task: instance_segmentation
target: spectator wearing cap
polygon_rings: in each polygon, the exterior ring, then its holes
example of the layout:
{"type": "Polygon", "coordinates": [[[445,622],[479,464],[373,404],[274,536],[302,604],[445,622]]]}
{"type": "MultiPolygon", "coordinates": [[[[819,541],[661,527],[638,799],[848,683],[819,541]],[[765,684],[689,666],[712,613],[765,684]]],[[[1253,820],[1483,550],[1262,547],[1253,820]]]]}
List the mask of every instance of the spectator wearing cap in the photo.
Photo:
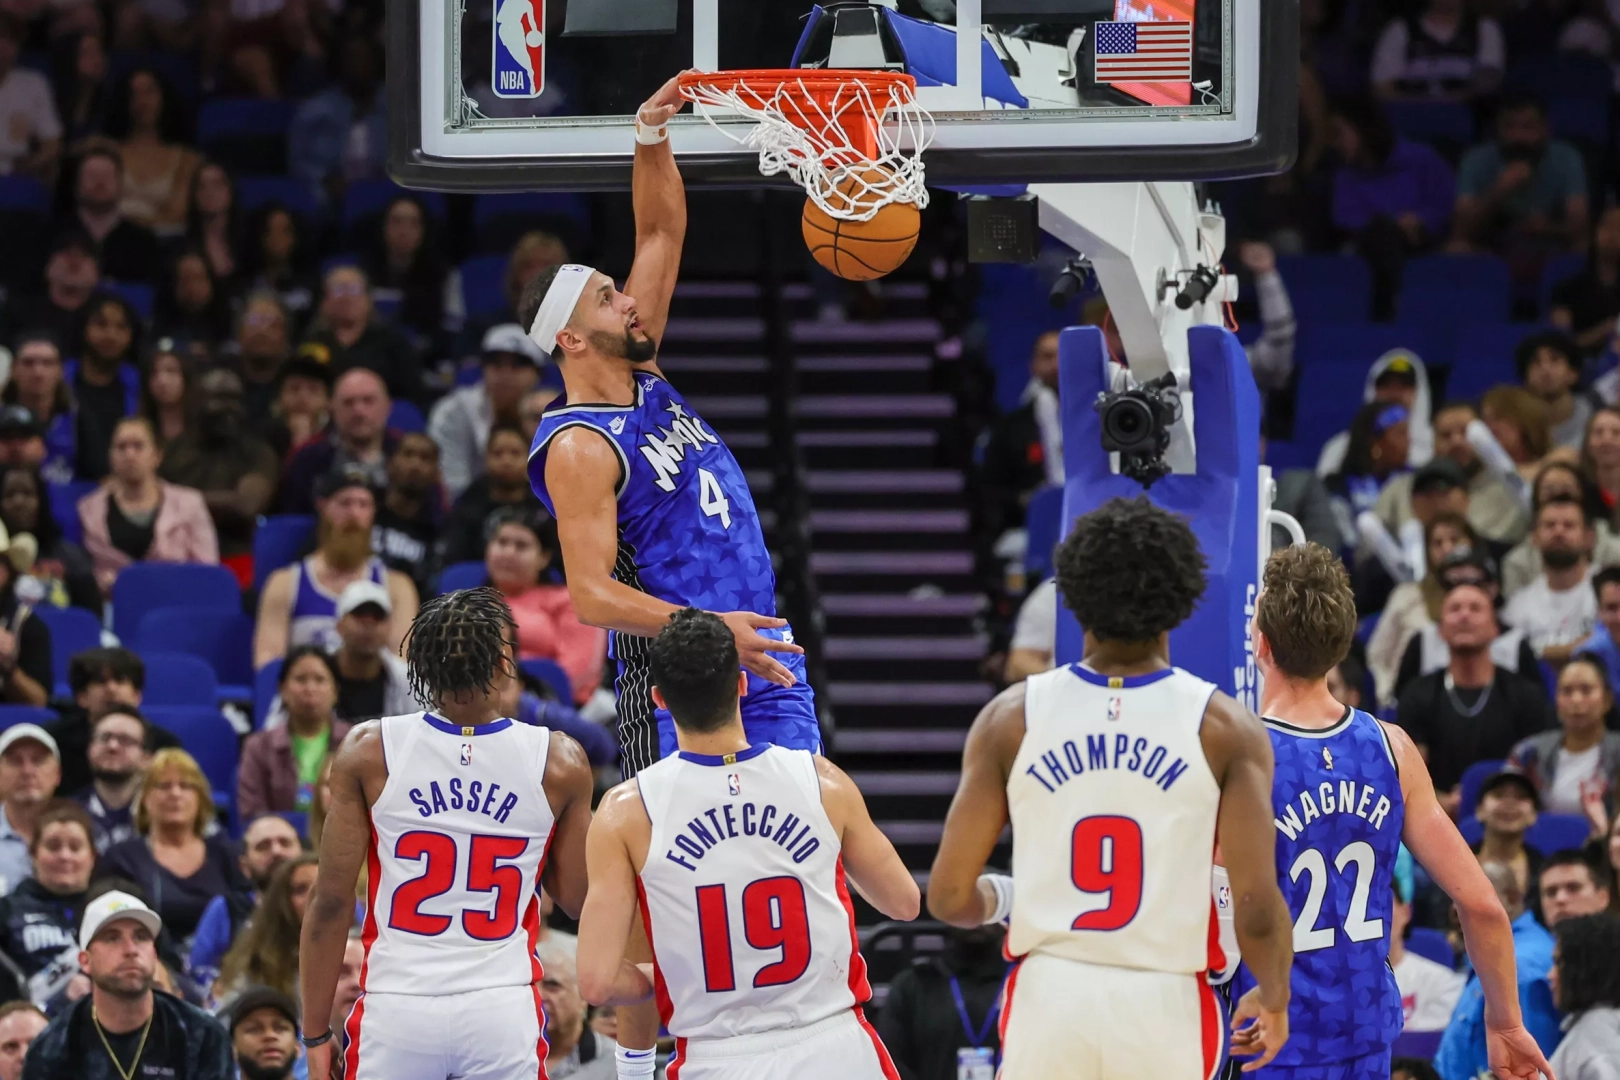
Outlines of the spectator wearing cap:
{"type": "Polygon", "coordinates": [[[1467,583],[1460,581],[1449,588],[1442,603],[1437,633],[1447,646],[1448,661],[1442,670],[1412,678],[1398,693],[1397,721],[1424,754],[1440,801],[1454,817],[1458,815],[1462,772],[1475,761],[1504,758],[1520,740],[1552,727],[1552,720],[1542,688],[1493,660],[1491,644],[1497,635],[1493,594],[1485,582],[1467,583]]]}
{"type": "Polygon", "coordinates": [[[112,473],[108,483],[80,499],[78,509],[86,546],[104,595],[110,596],[117,576],[128,566],[139,561],[217,565],[220,561],[217,535],[204,496],[195,489],[170,483],[157,476],[162,457],[151,423],[145,417],[133,416],[122,419],[114,429],[111,452],[112,473]]]}
{"type": "Polygon", "coordinates": [[[1536,655],[1557,667],[1570,659],[1578,645],[1590,635],[1596,623],[1596,601],[1591,585],[1591,557],[1596,538],[1588,508],[1578,499],[1560,497],[1547,499],[1537,508],[1531,540],[1539,552],[1544,569],[1532,582],[1507,598],[1502,620],[1526,634],[1536,655]]]}
{"type": "Polygon", "coordinates": [[[92,721],[88,758],[92,779],[90,785],[74,793],[71,797],[86,809],[95,825],[95,849],[100,852],[135,835],[133,811],[145,771],[150,766],[154,742],[153,729],[135,707],[114,702],[110,704],[92,721]]]}
{"type": "Polygon", "coordinates": [[[65,228],[54,238],[45,264],[44,293],[39,296],[13,296],[7,302],[5,316],[8,337],[14,337],[18,332],[40,330],[49,334],[66,355],[77,355],[81,348],[84,306],[101,283],[102,274],[95,243],[81,226],[74,224],[65,228]]]}
{"type": "Polygon", "coordinates": [[[166,928],[184,947],[196,930],[203,912],[213,898],[248,888],[230,840],[215,829],[215,808],[209,783],[192,757],[181,749],[164,749],[155,754],[143,780],[135,815],[137,836],[108,848],[97,867],[96,878],[121,877],[136,883],[152,898],[166,928]]]}
{"type": "Polygon", "coordinates": [[[233,1054],[243,1080],[290,1080],[300,1059],[298,1007],[289,995],[267,987],[251,987],[239,996],[230,1008],[230,1031],[233,1054]]]}
{"type": "Polygon", "coordinates": [[[212,1016],[174,996],[153,990],[159,976],[157,939],[164,926],[157,913],[133,895],[113,889],[88,904],[79,932],[80,962],[91,983],[91,992],[56,1017],[31,1046],[23,1072],[26,1080],[113,1080],[118,1077],[171,1077],[175,1080],[236,1080],[228,1034],[212,1016]]]}
{"type": "Polygon", "coordinates": [[[0,438],[30,442],[20,463],[38,466],[48,483],[63,484],[74,481],[77,465],[77,407],[65,379],[63,358],[57,340],[47,330],[26,331],[15,340],[11,377],[0,397],[8,406],[0,411],[0,438]],[[39,461],[28,460],[38,454],[39,461]]]}
{"type": "Polygon", "coordinates": [[[1604,727],[1615,702],[1603,662],[1593,655],[1579,653],[1560,670],[1554,705],[1559,728],[1528,737],[1515,745],[1507,758],[1508,766],[1524,774],[1537,790],[1542,805],[1551,813],[1578,815],[1592,819],[1594,836],[1604,836],[1615,807],[1613,801],[1620,776],[1620,736],[1604,727]]]}
{"type": "Polygon", "coordinates": [[[33,874],[31,852],[41,815],[56,794],[61,777],[60,753],[55,741],[45,729],[35,724],[16,724],[0,734],[0,895],[8,894],[33,874]]]}
{"type": "Polygon", "coordinates": [[[433,575],[437,569],[443,499],[440,483],[440,451],[433,439],[421,432],[404,433],[387,459],[387,484],[379,501],[373,537],[373,548],[389,568],[403,573],[411,579],[419,595],[427,594],[433,575]]]}
{"type": "MultiPolygon", "coordinates": [[[[1433,434],[1431,420],[1431,397],[1426,367],[1419,357],[1405,349],[1396,349],[1383,354],[1369,369],[1364,388],[1364,403],[1393,404],[1403,406],[1408,411],[1408,433],[1410,446],[1405,465],[1415,468],[1428,462],[1433,454],[1433,434]]],[[[1334,435],[1323,447],[1316,466],[1317,474],[1325,479],[1343,470],[1350,444],[1350,431],[1334,435]]]]}
{"type": "Polygon", "coordinates": [[[555,522],[543,513],[533,513],[517,508],[506,508],[493,515],[485,559],[490,584],[499,591],[511,609],[517,626],[519,660],[549,659],[563,667],[572,682],[576,704],[583,704],[600,685],[607,644],[606,631],[580,622],[565,585],[545,576],[558,550],[555,522]]]}
{"type": "Polygon", "coordinates": [[[1481,863],[1496,863],[1509,869],[1522,893],[1528,898],[1544,859],[1540,852],[1524,843],[1524,835],[1534,825],[1543,808],[1535,784],[1524,774],[1505,768],[1485,779],[1479,788],[1473,814],[1482,827],[1481,839],[1471,846],[1481,863]]]}
{"type": "Polygon", "coordinates": [[[9,963],[0,963],[0,998],[24,998],[53,1016],[74,999],[69,987],[79,975],[77,932],[96,859],[92,823],[82,807],[64,800],[54,800],[42,811],[30,850],[34,873],[0,900],[0,952],[9,963]]]}
{"type": "Polygon", "coordinates": [[[443,557],[446,564],[481,559],[486,544],[489,521],[498,510],[513,506],[531,512],[543,510],[529,483],[527,473],[527,459],[531,438],[516,424],[498,421],[490,430],[485,446],[483,474],[473,481],[456,500],[443,531],[443,557]]]}
{"type": "Polygon", "coordinates": [[[1576,648],[1576,655],[1594,656],[1603,666],[1607,683],[1611,690],[1620,684],[1620,567],[1608,566],[1593,574],[1592,587],[1597,607],[1597,623],[1591,635],[1576,648]]]}
{"type": "MultiPolygon", "coordinates": [[[[1425,571],[1419,580],[1398,583],[1392,590],[1367,645],[1367,665],[1373,676],[1378,702],[1382,708],[1393,703],[1396,679],[1402,657],[1413,637],[1438,620],[1444,594],[1439,572],[1446,560],[1457,552],[1472,552],[1480,542],[1463,514],[1449,509],[1434,513],[1423,528],[1425,571]]],[[[1438,459],[1423,468],[1431,469],[1445,459],[1438,459]]]]}
{"type": "Polygon", "coordinates": [[[428,432],[441,449],[441,469],[444,485],[451,499],[458,499],[486,470],[485,454],[492,429],[498,423],[516,424],[523,397],[535,387],[545,357],[520,325],[506,322],[490,328],[483,336],[481,347],[481,381],[475,384],[457,389],[439,401],[429,415],[428,432]]]}
{"type": "Polygon", "coordinates": [[[0,1005],[0,1080],[21,1080],[25,1057],[32,1043],[48,1024],[48,1017],[30,1002],[16,1000],[0,1005]]]}
{"type": "Polygon", "coordinates": [[[259,429],[282,463],[289,462],[294,452],[321,438],[331,422],[332,376],[328,367],[301,350],[280,368],[275,385],[275,394],[268,419],[259,424],[259,429]]]}
{"type": "Polygon", "coordinates": [[[97,144],[83,152],[76,163],[74,190],[76,223],[83,228],[93,242],[102,274],[116,281],[131,282],[152,282],[159,263],[159,246],[151,230],[125,217],[121,209],[125,193],[123,163],[118,151],[104,144],[97,144]]]}
{"type": "Polygon", "coordinates": [[[244,402],[248,423],[260,429],[269,422],[276,396],[278,378],[284,366],[292,357],[291,334],[287,312],[278,297],[270,290],[258,290],[247,297],[237,318],[233,345],[228,350],[244,388],[244,402]]]}
{"type": "MultiPolygon", "coordinates": [[[[1478,415],[1471,401],[1446,402],[1433,417],[1434,456],[1450,459],[1461,467],[1467,480],[1469,499],[1467,515],[1477,534],[1491,544],[1510,544],[1518,542],[1528,529],[1528,514],[1518,495],[1498,473],[1488,468],[1469,439],[1470,424],[1479,424],[1478,415]]],[[[1386,489],[1386,502],[1379,503],[1378,514],[1393,531],[1400,532],[1410,511],[1410,502],[1400,497],[1401,491],[1396,482],[1386,489]]]]}
{"type": "Polygon", "coordinates": [[[356,581],[369,581],[389,591],[395,622],[387,645],[396,651],[419,606],[417,589],[406,575],[388,568],[372,551],[377,502],[367,472],[348,468],[323,478],[317,509],[316,551],[296,564],[277,570],[267,579],[260,600],[254,645],[254,667],[260,668],[301,644],[317,644],[329,650],[340,644],[335,629],[338,602],[345,589],[356,581]]]}
{"type": "MultiPolygon", "coordinates": [[[[44,437],[45,431],[32,412],[22,406],[11,405],[0,408],[0,462],[9,467],[39,469],[46,463],[48,452],[44,437]]],[[[72,464],[70,460],[67,464],[67,475],[72,476],[72,464]]]]}
{"type": "Polygon", "coordinates": [[[1569,143],[1551,137],[1544,105],[1532,95],[1505,95],[1497,107],[1494,138],[1470,149],[1459,164],[1452,244],[1461,250],[1487,248],[1522,257],[1539,272],[1540,260],[1559,251],[1577,251],[1584,245],[1590,227],[1586,169],[1580,151],[1569,143]]]}
{"type": "Polygon", "coordinates": [[[47,184],[53,180],[63,132],[49,84],[39,72],[18,66],[19,55],[26,36],[24,24],[9,11],[0,15],[0,115],[8,120],[0,129],[0,175],[29,174],[47,184]]]}
{"type": "MultiPolygon", "coordinates": [[[[406,714],[421,708],[410,692],[407,666],[387,644],[393,638],[392,601],[387,589],[368,581],[357,581],[345,589],[338,603],[336,633],[341,642],[332,656],[337,675],[337,700],[335,711],[340,718],[353,722],[376,717],[406,714]]],[[[274,706],[265,727],[273,727],[279,720],[274,706]]]]}
{"type": "MultiPolygon", "coordinates": [[[[1552,499],[1574,499],[1588,508],[1595,536],[1591,562],[1594,568],[1620,564],[1620,539],[1613,531],[1601,496],[1594,483],[1576,466],[1566,461],[1553,460],[1542,466],[1530,487],[1532,511],[1552,499]]],[[[1503,594],[1510,596],[1522,590],[1544,572],[1545,566],[1533,535],[1527,537],[1508,552],[1502,563],[1503,594]]]]}
{"type": "Polygon", "coordinates": [[[284,722],[273,728],[254,733],[245,741],[237,781],[238,813],[249,816],[272,812],[308,812],[313,808],[321,767],[328,754],[335,751],[351,726],[335,716],[338,693],[337,670],[323,645],[309,644],[290,649],[281,668],[278,689],[284,722]]]}
{"type": "Polygon", "coordinates": [[[1575,393],[1581,378],[1582,362],[1578,348],[1572,339],[1559,331],[1532,335],[1521,342],[1515,352],[1515,362],[1520,384],[1541,400],[1547,406],[1552,445],[1578,451],[1582,445],[1593,408],[1589,397],[1575,393]]]}
{"type": "MultiPolygon", "coordinates": [[[[324,476],[356,468],[367,474],[371,486],[379,491],[387,484],[386,459],[398,445],[399,435],[387,428],[391,402],[387,386],[380,375],[367,369],[354,369],[338,376],[333,386],[330,429],[321,436],[312,439],[294,453],[285,470],[278,504],[281,513],[314,513],[316,490],[324,476]]],[[[313,352],[300,351],[300,356],[314,356],[313,352]]]]}
{"type": "Polygon", "coordinates": [[[355,265],[337,265],[325,272],[321,304],[305,338],[305,344],[323,350],[325,361],[338,376],[354,368],[367,368],[382,377],[392,398],[417,402],[424,394],[419,353],[390,321],[376,311],[365,272],[355,265]]]}
{"type": "Polygon", "coordinates": [[[207,371],[199,381],[201,404],[196,429],[179,436],[164,450],[159,472],[164,481],[202,493],[218,539],[220,562],[232,569],[247,587],[253,580],[252,547],[258,519],[269,507],[279,480],[279,460],[268,444],[256,434],[246,415],[242,380],[235,371],[222,367],[207,371]]]}

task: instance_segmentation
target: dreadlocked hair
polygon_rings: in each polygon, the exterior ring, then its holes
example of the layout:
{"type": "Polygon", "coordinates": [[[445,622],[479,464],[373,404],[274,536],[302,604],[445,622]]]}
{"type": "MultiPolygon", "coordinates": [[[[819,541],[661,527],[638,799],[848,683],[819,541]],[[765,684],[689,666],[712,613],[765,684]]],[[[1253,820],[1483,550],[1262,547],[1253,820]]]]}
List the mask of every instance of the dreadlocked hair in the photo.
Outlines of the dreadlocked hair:
{"type": "Polygon", "coordinates": [[[444,699],[460,701],[463,695],[487,695],[493,692],[496,674],[504,669],[513,676],[507,646],[516,654],[516,623],[509,607],[497,591],[487,586],[443,594],[425,603],[413,621],[402,648],[408,664],[410,689],[420,702],[431,708],[444,699]]]}
{"type": "Polygon", "coordinates": [[[1597,1007],[1620,1008],[1620,916],[1606,912],[1560,920],[1554,929],[1559,948],[1558,971],[1558,1007],[1566,1014],[1578,1014],[1597,1007]]]}

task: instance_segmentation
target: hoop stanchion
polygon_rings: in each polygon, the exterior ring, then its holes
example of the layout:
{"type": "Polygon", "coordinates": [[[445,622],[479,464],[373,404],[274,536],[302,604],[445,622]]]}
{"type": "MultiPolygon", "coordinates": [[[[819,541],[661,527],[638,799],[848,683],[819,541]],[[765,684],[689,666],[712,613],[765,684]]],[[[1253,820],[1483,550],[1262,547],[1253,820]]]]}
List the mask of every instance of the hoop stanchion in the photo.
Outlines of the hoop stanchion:
{"type": "Polygon", "coordinates": [[[903,73],[838,69],[760,69],[709,73],[689,72],[680,76],[681,93],[714,128],[738,143],[758,150],[760,173],[769,176],[785,173],[805,189],[810,199],[831,217],[852,221],[870,221],[882,207],[899,201],[927,207],[922,152],[933,138],[933,117],[916,102],[914,78],[903,73]],[[743,136],[716,119],[727,112],[756,122],[743,136]]]}

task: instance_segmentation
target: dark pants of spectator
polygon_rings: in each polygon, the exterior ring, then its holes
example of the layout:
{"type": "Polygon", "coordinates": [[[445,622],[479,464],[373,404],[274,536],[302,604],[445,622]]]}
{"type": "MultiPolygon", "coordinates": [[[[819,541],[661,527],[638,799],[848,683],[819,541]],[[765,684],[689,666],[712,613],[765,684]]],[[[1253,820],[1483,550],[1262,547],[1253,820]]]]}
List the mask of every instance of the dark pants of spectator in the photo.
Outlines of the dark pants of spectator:
{"type": "Polygon", "coordinates": [[[1406,232],[1391,218],[1379,216],[1367,224],[1354,238],[1356,249],[1371,269],[1373,290],[1373,318],[1385,321],[1394,316],[1395,297],[1399,289],[1404,262],[1417,251],[1406,232]]]}

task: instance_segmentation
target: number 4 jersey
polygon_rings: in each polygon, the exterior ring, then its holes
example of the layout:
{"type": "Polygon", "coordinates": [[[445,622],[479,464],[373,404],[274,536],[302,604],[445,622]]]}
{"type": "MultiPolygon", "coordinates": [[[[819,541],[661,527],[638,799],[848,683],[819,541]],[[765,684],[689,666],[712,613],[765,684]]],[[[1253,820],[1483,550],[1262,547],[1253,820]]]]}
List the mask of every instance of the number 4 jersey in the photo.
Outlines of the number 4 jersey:
{"type": "Polygon", "coordinates": [[[379,720],[389,776],[371,811],[372,840],[367,873],[368,904],[363,929],[366,959],[361,988],[375,994],[444,995],[537,983],[542,974],[535,952],[540,922],[538,888],[555,819],[543,786],[551,731],[506,719],[476,728],[459,727],[431,714],[418,713],[379,720]]]}
{"type": "MultiPolygon", "coordinates": [[[[1302,728],[1274,718],[1264,718],[1275,752],[1274,806],[1278,879],[1294,919],[1289,1041],[1273,1064],[1278,1067],[1318,1066],[1386,1052],[1403,1026],[1401,996],[1387,961],[1393,897],[1392,881],[1404,823],[1404,805],[1393,750],[1379,721],[1362,711],[1347,709],[1343,719],[1326,729],[1302,728]]],[[[1246,966],[1233,981],[1236,995],[1255,984],[1246,966]]]]}

